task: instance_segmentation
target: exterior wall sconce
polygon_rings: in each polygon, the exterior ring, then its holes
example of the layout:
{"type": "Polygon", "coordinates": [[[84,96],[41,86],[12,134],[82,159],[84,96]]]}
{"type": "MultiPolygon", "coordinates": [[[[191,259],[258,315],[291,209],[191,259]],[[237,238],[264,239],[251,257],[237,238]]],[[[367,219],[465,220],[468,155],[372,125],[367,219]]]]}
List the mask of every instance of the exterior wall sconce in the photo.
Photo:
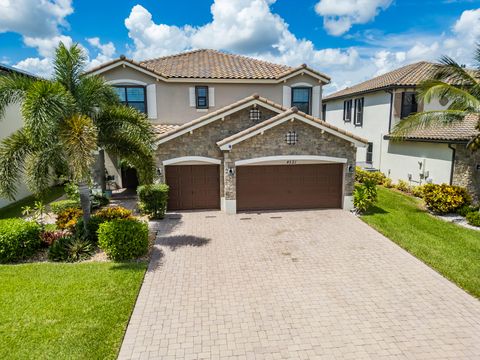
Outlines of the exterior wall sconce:
{"type": "Polygon", "coordinates": [[[348,172],[349,173],[353,173],[354,171],[354,166],[352,165],[348,165],[348,170],[347,168],[348,172]]]}
{"type": "Polygon", "coordinates": [[[162,176],[162,168],[161,167],[157,167],[156,170],[156,172],[158,176],[162,176]]]}
{"type": "Polygon", "coordinates": [[[235,174],[235,168],[231,167],[227,168],[227,174],[230,176],[234,176],[235,174]]]}

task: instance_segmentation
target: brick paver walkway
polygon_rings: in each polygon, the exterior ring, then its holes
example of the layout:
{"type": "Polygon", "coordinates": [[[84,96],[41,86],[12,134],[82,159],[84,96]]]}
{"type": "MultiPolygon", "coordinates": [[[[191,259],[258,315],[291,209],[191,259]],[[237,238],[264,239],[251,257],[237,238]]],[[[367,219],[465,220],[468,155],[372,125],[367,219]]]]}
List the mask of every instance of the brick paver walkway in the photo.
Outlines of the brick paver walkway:
{"type": "Polygon", "coordinates": [[[480,302],[467,294],[347,212],[328,210],[227,216],[220,212],[202,212],[173,215],[158,224],[157,247],[143,285],[120,352],[120,359],[140,358],[163,359],[364,359],[480,359],[480,302]]]}

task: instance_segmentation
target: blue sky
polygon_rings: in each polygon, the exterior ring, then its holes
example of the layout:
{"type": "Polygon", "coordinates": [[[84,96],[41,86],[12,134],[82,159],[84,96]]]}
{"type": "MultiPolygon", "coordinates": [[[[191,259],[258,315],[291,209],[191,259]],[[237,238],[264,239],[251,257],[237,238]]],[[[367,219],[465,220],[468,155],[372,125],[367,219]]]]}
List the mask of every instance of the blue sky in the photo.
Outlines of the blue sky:
{"type": "Polygon", "coordinates": [[[123,54],[138,60],[175,53],[196,48],[213,48],[295,66],[304,63],[330,75],[332,79],[331,91],[338,89],[409,63],[421,60],[434,60],[443,54],[451,55],[463,63],[471,64],[472,48],[480,38],[480,0],[260,0],[171,1],[163,0],[127,1],[55,0],[3,0],[6,5],[0,13],[0,61],[47,77],[51,70],[51,60],[55,46],[60,40],[68,43],[79,42],[89,55],[89,66],[94,66],[123,54]]]}

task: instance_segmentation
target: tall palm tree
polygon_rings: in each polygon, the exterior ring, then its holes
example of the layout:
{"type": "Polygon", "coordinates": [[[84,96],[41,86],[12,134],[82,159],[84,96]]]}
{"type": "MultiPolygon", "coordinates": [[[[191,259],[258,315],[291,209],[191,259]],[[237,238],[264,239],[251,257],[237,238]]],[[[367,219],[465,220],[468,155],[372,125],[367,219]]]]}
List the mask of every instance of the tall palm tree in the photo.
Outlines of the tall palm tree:
{"type": "MultiPolygon", "coordinates": [[[[434,74],[431,79],[422,82],[417,91],[419,97],[425,104],[435,99],[445,99],[449,100],[450,104],[446,110],[440,110],[426,111],[413,114],[399,122],[396,126],[393,132],[393,137],[399,139],[405,137],[410,131],[427,127],[434,122],[441,123],[446,125],[463,120],[467,116],[476,116],[478,120],[476,128],[480,131],[480,44],[478,44],[474,54],[475,68],[471,69],[466,69],[451,58],[447,56],[442,57],[436,66],[434,74]]],[[[480,149],[480,135],[477,135],[468,143],[468,147],[473,151],[480,149]]]]}
{"type": "Polygon", "coordinates": [[[20,178],[25,175],[27,185],[35,193],[41,193],[61,174],[79,185],[85,226],[88,222],[90,213],[90,203],[88,186],[95,157],[94,153],[99,149],[116,155],[124,159],[137,168],[141,183],[147,183],[153,181],[153,130],[146,116],[134,109],[121,105],[114,89],[100,77],[84,74],[86,57],[82,49],[76,44],[68,48],[61,42],[56,50],[54,62],[54,74],[52,80],[37,79],[16,73],[0,76],[0,121],[8,104],[21,103],[21,111],[24,121],[24,126],[3,140],[0,145],[0,196],[13,199],[17,191],[17,185],[20,178]]]}

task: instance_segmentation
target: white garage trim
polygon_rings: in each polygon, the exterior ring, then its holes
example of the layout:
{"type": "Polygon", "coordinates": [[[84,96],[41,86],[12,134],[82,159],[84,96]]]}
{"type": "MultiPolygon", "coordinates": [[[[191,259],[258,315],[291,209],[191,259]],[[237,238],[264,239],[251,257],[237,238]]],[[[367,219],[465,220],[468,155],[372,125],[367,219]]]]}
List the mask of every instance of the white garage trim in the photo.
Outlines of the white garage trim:
{"type": "Polygon", "coordinates": [[[112,80],[105,82],[108,84],[117,84],[128,85],[133,84],[138,85],[147,86],[147,83],[138,80],[128,79],[115,79],[117,80],[112,80]]]}
{"type": "Polygon", "coordinates": [[[330,163],[347,163],[347,158],[341,158],[325,156],[307,155],[281,155],[279,156],[273,156],[261,157],[243,160],[236,161],[234,166],[256,165],[254,164],[261,165],[275,164],[279,165],[284,164],[289,165],[288,161],[289,162],[295,162],[298,164],[330,163]]]}
{"type": "Polygon", "coordinates": [[[166,160],[162,161],[164,166],[171,165],[189,165],[205,163],[212,164],[220,165],[221,164],[221,160],[213,158],[198,156],[188,156],[184,157],[179,157],[166,160]]]}

